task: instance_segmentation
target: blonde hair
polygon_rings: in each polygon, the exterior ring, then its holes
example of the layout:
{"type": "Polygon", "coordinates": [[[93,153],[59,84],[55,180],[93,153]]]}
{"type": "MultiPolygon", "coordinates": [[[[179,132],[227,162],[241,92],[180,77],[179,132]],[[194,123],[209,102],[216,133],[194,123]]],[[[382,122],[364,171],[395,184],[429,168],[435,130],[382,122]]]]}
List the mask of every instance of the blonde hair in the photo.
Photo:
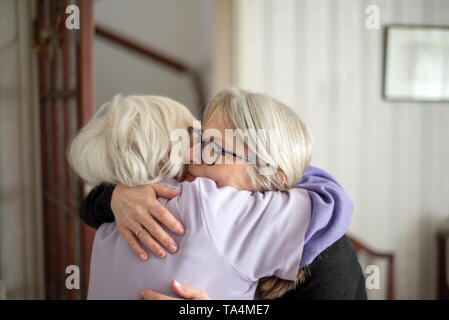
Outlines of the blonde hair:
{"type": "Polygon", "coordinates": [[[310,162],[312,150],[312,139],[310,131],[302,119],[291,109],[281,102],[263,94],[231,88],[220,91],[209,103],[206,108],[203,123],[207,122],[214,114],[218,114],[223,125],[230,129],[241,129],[236,131],[236,137],[248,147],[248,153],[257,155],[258,164],[254,165],[247,165],[247,171],[255,190],[286,190],[292,188],[299,182],[310,162]],[[277,169],[276,174],[262,174],[261,161],[277,169]],[[266,135],[257,133],[265,129],[266,135]],[[279,174],[282,174],[285,180],[281,179],[279,174]]]}
{"type": "Polygon", "coordinates": [[[104,182],[134,186],[153,183],[164,179],[182,175],[183,163],[172,161],[169,156],[172,145],[170,135],[173,130],[178,128],[185,129],[194,121],[194,117],[186,107],[179,103],[166,97],[156,96],[143,96],[133,95],[125,97],[117,95],[109,102],[105,103],[74,139],[68,152],[68,160],[74,171],[89,184],[94,185],[104,182]]]}

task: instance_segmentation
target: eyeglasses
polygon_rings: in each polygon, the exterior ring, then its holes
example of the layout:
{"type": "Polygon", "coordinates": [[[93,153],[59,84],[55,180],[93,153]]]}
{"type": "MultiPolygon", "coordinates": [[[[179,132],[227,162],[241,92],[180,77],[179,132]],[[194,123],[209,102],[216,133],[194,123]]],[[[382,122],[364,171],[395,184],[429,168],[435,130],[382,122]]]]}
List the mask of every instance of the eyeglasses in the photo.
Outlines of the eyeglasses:
{"type": "Polygon", "coordinates": [[[188,131],[190,135],[190,146],[193,147],[195,143],[193,138],[193,134],[196,133],[201,139],[201,156],[202,160],[205,164],[209,166],[213,166],[218,160],[222,155],[229,155],[246,161],[251,164],[257,163],[251,158],[247,156],[243,156],[231,151],[225,149],[220,145],[211,139],[204,139],[199,129],[197,128],[189,127],[188,131]]]}

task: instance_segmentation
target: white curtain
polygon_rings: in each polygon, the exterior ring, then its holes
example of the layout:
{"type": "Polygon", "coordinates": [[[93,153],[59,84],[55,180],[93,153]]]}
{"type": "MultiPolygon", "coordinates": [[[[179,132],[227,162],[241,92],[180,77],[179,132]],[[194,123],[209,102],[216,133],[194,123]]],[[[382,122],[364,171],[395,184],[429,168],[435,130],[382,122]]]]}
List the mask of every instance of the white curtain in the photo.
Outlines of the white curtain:
{"type": "Polygon", "coordinates": [[[449,212],[449,104],[393,103],[382,100],[383,26],[393,23],[420,24],[447,24],[449,1],[437,0],[368,0],[236,0],[234,4],[233,68],[235,85],[267,93],[288,104],[303,117],[310,126],[314,137],[313,164],[331,172],[344,187],[354,201],[355,209],[350,229],[351,234],[378,250],[392,251],[396,257],[396,299],[435,298],[436,266],[435,232],[448,221],[449,212]],[[365,8],[370,5],[378,5],[380,16],[380,30],[370,30],[365,27],[365,8]]]}

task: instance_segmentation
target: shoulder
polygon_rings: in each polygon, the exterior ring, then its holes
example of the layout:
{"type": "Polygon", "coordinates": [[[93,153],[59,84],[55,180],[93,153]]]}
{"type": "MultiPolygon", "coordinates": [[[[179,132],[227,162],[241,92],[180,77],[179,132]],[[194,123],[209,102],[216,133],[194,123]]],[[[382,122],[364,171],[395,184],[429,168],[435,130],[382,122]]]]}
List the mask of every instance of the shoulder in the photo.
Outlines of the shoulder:
{"type": "MultiPolygon", "coordinates": [[[[208,193],[201,200],[203,217],[209,236],[220,255],[236,270],[247,279],[254,281],[266,276],[275,275],[281,278],[293,280],[299,267],[305,233],[310,220],[310,199],[306,190],[294,189],[287,192],[262,192],[241,191],[227,187],[217,188],[226,195],[222,197],[210,197],[208,193]]],[[[200,184],[200,194],[202,190],[203,185],[200,184]]]]}

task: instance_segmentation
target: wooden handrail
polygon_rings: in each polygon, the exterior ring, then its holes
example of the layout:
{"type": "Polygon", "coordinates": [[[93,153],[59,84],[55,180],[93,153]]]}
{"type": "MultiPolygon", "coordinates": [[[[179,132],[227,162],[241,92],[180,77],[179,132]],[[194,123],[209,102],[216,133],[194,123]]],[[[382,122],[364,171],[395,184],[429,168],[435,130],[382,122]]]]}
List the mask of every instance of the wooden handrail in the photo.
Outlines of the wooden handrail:
{"type": "Polygon", "coordinates": [[[146,58],[179,72],[187,73],[191,78],[196,94],[198,106],[202,109],[201,107],[205,100],[204,90],[200,73],[194,69],[177,60],[147,46],[141,44],[135,40],[131,40],[128,36],[123,35],[106,27],[97,24],[95,27],[95,31],[96,35],[108,40],[129,50],[141,55],[146,58]]]}
{"type": "Polygon", "coordinates": [[[348,235],[348,237],[356,253],[363,251],[374,257],[383,258],[387,259],[388,263],[388,277],[387,281],[388,285],[387,292],[387,300],[394,300],[394,255],[391,253],[378,252],[373,250],[367,246],[363,244],[358,240],[353,237],[348,235]]]}
{"type": "Polygon", "coordinates": [[[388,258],[394,257],[393,254],[389,253],[378,252],[373,250],[367,246],[363,244],[358,240],[353,237],[354,236],[349,236],[351,243],[353,246],[356,252],[360,250],[362,250],[366,252],[370,255],[381,258],[385,258],[390,259],[388,258]]]}

